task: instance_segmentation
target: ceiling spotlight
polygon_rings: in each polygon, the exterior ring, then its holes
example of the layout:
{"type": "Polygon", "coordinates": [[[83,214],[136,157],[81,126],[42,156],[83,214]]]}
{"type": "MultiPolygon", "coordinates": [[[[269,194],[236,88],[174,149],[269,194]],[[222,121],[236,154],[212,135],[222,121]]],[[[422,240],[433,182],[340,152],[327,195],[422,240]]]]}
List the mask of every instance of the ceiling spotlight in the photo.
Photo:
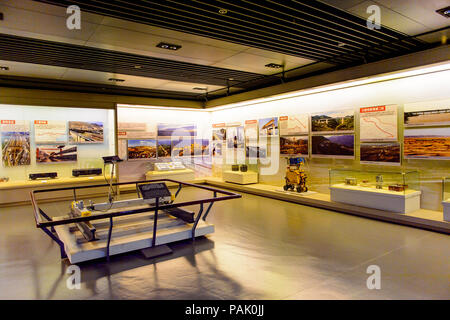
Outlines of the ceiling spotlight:
{"type": "Polygon", "coordinates": [[[140,69],[143,67],[140,65],[135,65],[134,68],[136,69],[140,69]]]}
{"type": "Polygon", "coordinates": [[[342,42],[340,42],[336,45],[339,47],[344,47],[346,44],[342,42]]]}
{"type": "Polygon", "coordinates": [[[124,82],[125,80],[124,79],[114,78],[109,78],[108,81],[119,82],[124,82]]]}
{"type": "Polygon", "coordinates": [[[193,90],[205,91],[208,89],[205,87],[194,87],[193,90]]]}
{"type": "Polygon", "coordinates": [[[268,64],[266,64],[265,67],[278,69],[283,67],[284,66],[280,64],[270,63],[268,64]]]}
{"type": "Polygon", "coordinates": [[[227,9],[225,9],[221,8],[221,10],[220,8],[218,12],[223,15],[227,14],[228,13],[227,9]]]}
{"type": "Polygon", "coordinates": [[[161,42],[156,46],[156,47],[164,49],[173,50],[179,50],[182,46],[180,45],[172,44],[161,42]]]}
{"type": "Polygon", "coordinates": [[[450,6],[448,6],[448,7],[437,10],[435,11],[438,13],[444,16],[445,17],[449,18],[450,16],[450,6]]]}
{"type": "Polygon", "coordinates": [[[5,66],[0,66],[0,70],[3,71],[8,71],[9,69],[9,67],[5,66]]]}

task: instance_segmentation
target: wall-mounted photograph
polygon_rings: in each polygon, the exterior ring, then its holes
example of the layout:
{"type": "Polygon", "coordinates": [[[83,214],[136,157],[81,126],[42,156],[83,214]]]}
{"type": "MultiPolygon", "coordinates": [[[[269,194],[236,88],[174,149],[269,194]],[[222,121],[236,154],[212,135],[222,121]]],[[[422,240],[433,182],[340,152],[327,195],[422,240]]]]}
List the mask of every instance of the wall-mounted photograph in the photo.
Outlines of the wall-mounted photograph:
{"type": "Polygon", "coordinates": [[[211,151],[211,155],[214,157],[222,157],[222,146],[223,146],[222,142],[213,142],[211,151]]]}
{"type": "Polygon", "coordinates": [[[400,143],[362,143],[360,146],[360,162],[370,164],[380,164],[401,165],[401,147],[400,143]]]}
{"type": "Polygon", "coordinates": [[[213,129],[212,132],[212,140],[215,141],[225,141],[226,139],[226,129],[224,128],[220,128],[222,129],[213,129]]]}
{"type": "Polygon", "coordinates": [[[73,121],[69,121],[69,143],[79,144],[90,143],[103,143],[104,138],[104,134],[103,130],[104,128],[102,122],[93,122],[73,121]]]}
{"type": "Polygon", "coordinates": [[[312,132],[317,133],[327,133],[334,132],[339,133],[354,132],[354,109],[347,109],[349,110],[333,111],[317,113],[311,115],[311,126],[312,132]]]}
{"type": "Polygon", "coordinates": [[[312,157],[326,157],[341,158],[345,158],[354,159],[354,135],[319,135],[315,136],[312,136],[312,157]]]}
{"type": "Polygon", "coordinates": [[[228,149],[243,149],[244,147],[245,142],[244,137],[244,129],[243,125],[238,127],[228,127],[227,130],[227,145],[228,149]]]}
{"type": "Polygon", "coordinates": [[[159,123],[157,126],[157,133],[158,137],[195,137],[197,133],[197,129],[196,125],[171,124],[165,124],[159,123]]]}
{"type": "Polygon", "coordinates": [[[149,140],[128,140],[128,148],[127,146],[128,154],[128,160],[133,160],[157,158],[157,151],[156,140],[151,139],[149,140]]]}
{"type": "Polygon", "coordinates": [[[309,130],[309,114],[300,114],[298,115],[282,116],[279,118],[280,136],[287,135],[295,135],[308,134],[309,130]]]}
{"type": "Polygon", "coordinates": [[[404,158],[411,159],[450,159],[450,127],[443,127],[441,128],[431,128],[409,129],[404,129],[404,158]]]}
{"type": "Polygon", "coordinates": [[[194,156],[205,156],[209,155],[209,140],[205,139],[195,139],[194,142],[194,156]]]}
{"type": "Polygon", "coordinates": [[[268,148],[255,145],[248,145],[250,146],[246,146],[246,157],[250,159],[265,159],[267,156],[267,149],[268,148]]]}
{"type": "Polygon", "coordinates": [[[30,165],[31,161],[30,148],[30,132],[2,132],[1,141],[2,139],[2,158],[3,166],[7,167],[11,167],[23,165],[30,165]]]}
{"type": "Polygon", "coordinates": [[[171,157],[171,140],[169,139],[158,139],[157,142],[157,152],[158,158],[163,157],[171,157]]]}
{"type": "Polygon", "coordinates": [[[308,136],[288,136],[284,137],[280,137],[280,154],[285,155],[293,155],[295,154],[308,155],[308,136]]]}
{"type": "Polygon", "coordinates": [[[194,140],[189,138],[181,138],[177,139],[172,139],[172,156],[179,157],[193,156],[194,154],[194,140]]]}
{"type": "Polygon", "coordinates": [[[433,109],[429,110],[409,111],[411,112],[405,111],[404,114],[404,123],[405,127],[420,126],[427,126],[450,125],[450,108],[444,109],[433,109]]]}
{"type": "Polygon", "coordinates": [[[259,136],[278,136],[278,129],[279,131],[278,122],[278,117],[275,117],[271,118],[259,119],[258,124],[259,122],[259,136]]]}
{"type": "Polygon", "coordinates": [[[36,163],[50,163],[71,162],[77,162],[77,146],[73,145],[41,145],[36,148],[36,163]]]}

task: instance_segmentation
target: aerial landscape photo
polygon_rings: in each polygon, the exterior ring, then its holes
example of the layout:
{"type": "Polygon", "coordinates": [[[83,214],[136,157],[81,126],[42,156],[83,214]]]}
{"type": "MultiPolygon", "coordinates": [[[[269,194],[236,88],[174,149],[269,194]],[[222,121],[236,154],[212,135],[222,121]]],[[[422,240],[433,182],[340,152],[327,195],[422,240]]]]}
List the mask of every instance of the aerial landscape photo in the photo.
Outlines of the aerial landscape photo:
{"type": "Polygon", "coordinates": [[[354,135],[329,135],[325,136],[319,135],[317,136],[312,136],[312,154],[314,155],[331,156],[347,158],[354,156],[354,135]]]}
{"type": "Polygon", "coordinates": [[[2,132],[2,162],[5,167],[9,167],[23,165],[30,165],[31,161],[30,150],[30,132],[2,132]]]}
{"type": "Polygon", "coordinates": [[[157,144],[157,153],[158,157],[171,157],[171,140],[169,139],[158,139],[157,144]]]}
{"type": "Polygon", "coordinates": [[[104,138],[103,135],[103,122],[91,122],[73,121],[69,121],[69,143],[102,143],[104,138]]]}
{"type": "Polygon", "coordinates": [[[354,130],[354,110],[345,110],[347,111],[329,112],[325,112],[311,115],[311,124],[312,132],[349,132],[354,130]]]}
{"type": "Polygon", "coordinates": [[[450,159],[450,128],[445,127],[443,128],[409,129],[405,130],[404,137],[404,157],[409,158],[443,159],[450,159]]]}
{"type": "Polygon", "coordinates": [[[192,137],[196,136],[197,132],[197,128],[196,125],[190,125],[168,124],[158,124],[158,130],[157,128],[158,136],[159,137],[183,137],[188,136],[192,137]]]}
{"type": "Polygon", "coordinates": [[[401,160],[401,148],[399,143],[362,143],[360,147],[360,162],[380,162],[385,163],[400,164],[401,160]]]}
{"type": "Polygon", "coordinates": [[[129,140],[128,143],[128,160],[143,159],[155,158],[157,157],[157,153],[156,140],[152,139],[148,140],[129,140]]]}
{"type": "Polygon", "coordinates": [[[300,154],[307,155],[308,153],[308,136],[291,136],[287,137],[281,137],[280,140],[280,154],[300,154]]]}

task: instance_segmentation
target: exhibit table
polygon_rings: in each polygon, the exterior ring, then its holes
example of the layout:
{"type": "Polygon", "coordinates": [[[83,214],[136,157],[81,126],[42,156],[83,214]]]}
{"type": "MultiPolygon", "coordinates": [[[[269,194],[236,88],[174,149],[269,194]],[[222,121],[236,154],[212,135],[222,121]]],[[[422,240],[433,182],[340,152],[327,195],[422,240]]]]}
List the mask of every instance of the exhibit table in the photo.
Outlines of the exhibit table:
{"type": "Polygon", "coordinates": [[[413,190],[407,190],[400,192],[393,191],[386,189],[379,189],[367,187],[346,185],[347,184],[335,184],[330,187],[330,197],[331,201],[345,203],[363,207],[378,209],[398,213],[408,213],[416,211],[420,209],[420,201],[421,191],[413,190]]]}
{"type": "MultiPolygon", "coordinates": [[[[13,205],[26,203],[30,201],[29,195],[32,190],[39,189],[48,189],[57,187],[72,186],[86,186],[103,182],[105,182],[105,178],[102,176],[91,176],[89,177],[73,177],[49,179],[37,180],[9,181],[0,183],[0,205],[13,205]]],[[[71,196],[70,192],[62,191],[49,195],[43,194],[41,200],[48,200],[63,199],[71,196]]],[[[103,187],[98,189],[90,189],[88,194],[104,193],[103,187]]],[[[80,195],[84,195],[81,192],[80,195]]]]}
{"type": "Polygon", "coordinates": [[[256,172],[249,171],[245,172],[237,171],[224,171],[222,174],[223,180],[227,182],[231,182],[233,183],[245,185],[248,184],[258,183],[258,173],[256,172]]]}
{"type": "Polygon", "coordinates": [[[450,223],[450,199],[446,199],[446,200],[442,202],[443,208],[443,217],[444,221],[449,221],[450,223]]]}

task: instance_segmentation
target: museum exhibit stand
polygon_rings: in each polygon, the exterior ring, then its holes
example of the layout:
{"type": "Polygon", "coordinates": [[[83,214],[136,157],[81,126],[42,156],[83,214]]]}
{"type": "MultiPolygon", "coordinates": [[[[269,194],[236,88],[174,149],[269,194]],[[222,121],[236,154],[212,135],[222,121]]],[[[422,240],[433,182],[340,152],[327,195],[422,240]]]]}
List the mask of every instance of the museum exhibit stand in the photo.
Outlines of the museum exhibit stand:
{"type": "Polygon", "coordinates": [[[175,161],[173,162],[160,162],[154,164],[154,170],[148,171],[145,173],[146,180],[159,179],[170,179],[182,181],[187,182],[191,182],[195,181],[195,174],[194,170],[188,168],[180,161],[175,161]]]}
{"type": "Polygon", "coordinates": [[[244,164],[236,164],[232,165],[224,165],[223,168],[222,177],[225,182],[227,182],[244,185],[258,183],[258,173],[257,169],[258,169],[256,164],[252,165],[244,164]]]}
{"type": "Polygon", "coordinates": [[[331,169],[329,172],[330,190],[330,200],[364,207],[385,210],[390,212],[407,213],[413,212],[420,209],[420,201],[421,195],[419,179],[419,173],[416,171],[405,172],[373,171],[361,171],[342,169],[331,169]]]}

